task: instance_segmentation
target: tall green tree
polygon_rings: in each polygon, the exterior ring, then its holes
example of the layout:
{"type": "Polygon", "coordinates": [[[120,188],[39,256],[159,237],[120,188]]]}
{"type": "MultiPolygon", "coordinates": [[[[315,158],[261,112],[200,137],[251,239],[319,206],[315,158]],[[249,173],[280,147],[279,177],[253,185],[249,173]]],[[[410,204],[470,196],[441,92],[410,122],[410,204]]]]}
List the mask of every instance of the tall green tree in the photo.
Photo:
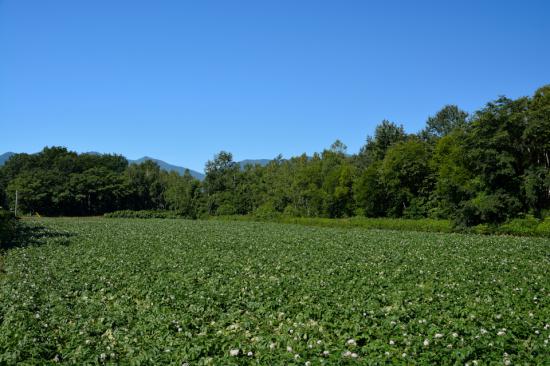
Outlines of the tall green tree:
{"type": "Polygon", "coordinates": [[[381,174],[381,179],[386,189],[389,204],[388,211],[388,215],[395,217],[399,217],[405,214],[412,217],[425,216],[426,212],[426,208],[425,204],[432,186],[430,166],[429,167],[430,156],[427,144],[417,139],[410,139],[405,142],[400,142],[394,145],[388,150],[380,168],[381,174]]]}
{"type": "Polygon", "coordinates": [[[383,160],[387,151],[393,144],[405,141],[407,136],[402,125],[398,125],[387,120],[383,120],[375,129],[374,137],[368,136],[366,143],[360,150],[356,158],[356,161],[359,167],[364,168],[376,161],[383,160]]]}
{"type": "Polygon", "coordinates": [[[468,113],[460,109],[455,105],[447,105],[437,112],[435,116],[429,117],[426,123],[426,127],[421,131],[420,136],[425,140],[429,141],[446,136],[457,128],[464,128],[467,123],[468,113]]]}
{"type": "Polygon", "coordinates": [[[236,212],[234,191],[236,190],[240,173],[240,168],[233,160],[232,154],[228,152],[222,151],[214,156],[214,160],[210,160],[206,163],[205,170],[206,176],[204,182],[204,187],[206,203],[206,212],[211,215],[219,214],[224,215],[235,214],[236,212]]]}

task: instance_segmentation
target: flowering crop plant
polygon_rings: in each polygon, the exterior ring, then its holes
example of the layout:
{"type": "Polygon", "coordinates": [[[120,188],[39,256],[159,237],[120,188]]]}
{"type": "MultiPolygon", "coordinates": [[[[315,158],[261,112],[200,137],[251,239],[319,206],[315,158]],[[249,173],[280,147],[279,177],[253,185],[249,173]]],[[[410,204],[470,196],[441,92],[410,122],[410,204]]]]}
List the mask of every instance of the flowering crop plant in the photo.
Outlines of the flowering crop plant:
{"type": "Polygon", "coordinates": [[[10,248],[0,254],[0,364],[121,364],[234,365],[437,364],[481,365],[545,364],[550,358],[550,239],[308,227],[283,224],[244,222],[81,218],[27,220],[28,245],[10,248]]]}

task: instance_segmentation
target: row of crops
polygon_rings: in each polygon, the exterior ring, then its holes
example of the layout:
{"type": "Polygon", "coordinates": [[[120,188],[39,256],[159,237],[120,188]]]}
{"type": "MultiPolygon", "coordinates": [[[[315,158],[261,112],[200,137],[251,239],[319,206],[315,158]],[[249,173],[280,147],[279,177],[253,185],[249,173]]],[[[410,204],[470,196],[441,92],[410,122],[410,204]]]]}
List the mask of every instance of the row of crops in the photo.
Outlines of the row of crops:
{"type": "Polygon", "coordinates": [[[542,364],[549,359],[550,324],[550,239],[329,228],[247,222],[83,218],[79,219],[42,219],[26,223],[29,246],[11,248],[3,253],[0,264],[0,364],[93,363],[173,364],[177,365],[286,364],[309,365],[406,363],[411,364],[542,364]]]}

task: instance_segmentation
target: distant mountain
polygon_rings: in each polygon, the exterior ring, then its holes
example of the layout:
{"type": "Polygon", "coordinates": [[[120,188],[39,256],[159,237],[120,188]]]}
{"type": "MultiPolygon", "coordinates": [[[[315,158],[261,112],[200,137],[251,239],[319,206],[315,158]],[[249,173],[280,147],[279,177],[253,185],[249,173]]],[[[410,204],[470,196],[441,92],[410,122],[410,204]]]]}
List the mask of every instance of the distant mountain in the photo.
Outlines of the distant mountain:
{"type": "MultiPolygon", "coordinates": [[[[169,171],[174,171],[183,176],[187,168],[182,167],[170,164],[158,159],[152,158],[146,156],[136,160],[127,159],[130,164],[139,164],[145,161],[149,160],[154,162],[158,164],[162,170],[169,171]]],[[[195,178],[200,180],[204,180],[204,174],[193,170],[189,169],[190,174],[195,178]]]]}
{"type": "Polygon", "coordinates": [[[0,156],[0,166],[4,165],[7,160],[12,156],[16,154],[12,152],[7,152],[1,155],[0,156]]]}
{"type": "Polygon", "coordinates": [[[265,166],[272,160],[268,159],[248,159],[237,162],[240,166],[243,170],[245,166],[250,165],[256,165],[265,166]]]}

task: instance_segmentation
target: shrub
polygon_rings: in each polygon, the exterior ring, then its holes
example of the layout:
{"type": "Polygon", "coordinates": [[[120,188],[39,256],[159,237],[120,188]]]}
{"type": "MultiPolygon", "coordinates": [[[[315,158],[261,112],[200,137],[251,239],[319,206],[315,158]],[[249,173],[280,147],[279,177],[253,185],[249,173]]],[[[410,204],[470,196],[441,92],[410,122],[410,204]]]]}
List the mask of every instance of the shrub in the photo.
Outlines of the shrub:
{"type": "Polygon", "coordinates": [[[254,212],[253,216],[258,219],[261,220],[272,220],[276,219],[282,215],[278,212],[277,212],[274,206],[271,202],[266,202],[257,208],[254,212]]]}
{"type": "Polygon", "coordinates": [[[233,215],[237,212],[235,212],[235,208],[233,205],[226,203],[224,203],[218,207],[216,211],[216,215],[222,216],[233,215]]]}
{"type": "Polygon", "coordinates": [[[162,218],[168,219],[169,218],[180,218],[184,217],[175,211],[169,211],[147,210],[139,210],[135,211],[131,210],[121,210],[108,213],[103,216],[110,218],[139,218],[143,219],[162,218]]]}
{"type": "Polygon", "coordinates": [[[461,230],[481,224],[497,225],[504,222],[509,218],[518,214],[520,205],[519,201],[515,198],[505,193],[488,194],[484,193],[480,193],[477,197],[464,202],[458,210],[454,218],[455,228],[461,230]]]}
{"type": "Polygon", "coordinates": [[[518,218],[510,220],[503,224],[497,229],[499,233],[515,235],[536,235],[536,230],[539,224],[539,220],[531,216],[524,218],[518,218]]]}
{"type": "Polygon", "coordinates": [[[12,241],[15,236],[16,230],[16,219],[12,213],[6,210],[0,209],[0,248],[4,247],[12,241]]]}
{"type": "Polygon", "coordinates": [[[535,231],[537,235],[543,236],[550,237],[550,217],[546,217],[546,219],[539,224],[536,228],[535,231]]]}

